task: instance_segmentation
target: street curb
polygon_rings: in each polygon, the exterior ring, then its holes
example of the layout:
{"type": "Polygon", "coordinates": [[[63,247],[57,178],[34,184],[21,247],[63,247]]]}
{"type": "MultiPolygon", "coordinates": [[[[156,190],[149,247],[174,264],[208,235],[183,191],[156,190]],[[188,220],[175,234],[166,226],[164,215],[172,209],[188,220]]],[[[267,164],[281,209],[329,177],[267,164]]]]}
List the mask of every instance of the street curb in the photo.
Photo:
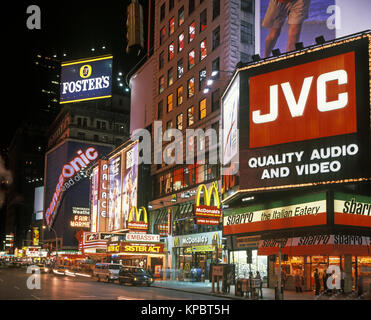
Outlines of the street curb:
{"type": "Polygon", "coordinates": [[[154,287],[158,288],[171,290],[184,292],[196,294],[213,296],[218,297],[219,297],[231,300],[240,300],[245,301],[250,299],[241,298],[236,296],[237,297],[232,297],[220,294],[215,293],[207,292],[206,293],[202,292],[184,289],[177,288],[173,288],[160,286],[153,285],[150,287],[154,287]]]}

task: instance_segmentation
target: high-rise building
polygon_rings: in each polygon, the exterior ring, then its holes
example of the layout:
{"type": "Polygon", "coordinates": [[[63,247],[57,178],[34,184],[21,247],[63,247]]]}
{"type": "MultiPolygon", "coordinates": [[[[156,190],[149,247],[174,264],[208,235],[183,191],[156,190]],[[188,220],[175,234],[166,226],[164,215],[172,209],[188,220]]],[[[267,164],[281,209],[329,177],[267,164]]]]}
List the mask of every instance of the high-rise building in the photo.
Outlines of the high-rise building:
{"type": "MultiPolygon", "coordinates": [[[[131,79],[132,89],[139,88],[144,84],[148,98],[132,94],[132,105],[143,111],[139,115],[148,114],[148,104],[151,100],[152,118],[142,123],[146,126],[152,121],[152,137],[162,136],[166,129],[175,128],[180,130],[184,137],[186,129],[213,129],[219,133],[220,121],[220,97],[239,61],[249,61],[254,53],[254,1],[198,0],[162,0],[155,3],[154,38],[154,54],[131,79]],[[153,125],[156,120],[162,122],[162,130],[153,125]],[[152,75],[152,85],[147,81],[152,75]]],[[[182,164],[151,163],[152,192],[150,233],[159,233],[165,237],[169,251],[168,268],[186,270],[190,264],[203,271],[207,278],[210,264],[221,259],[221,224],[213,225],[197,224],[194,209],[197,191],[200,185],[204,184],[208,188],[217,185],[220,191],[220,164],[209,164],[207,160],[209,151],[217,149],[217,144],[213,145],[205,137],[197,136],[183,142],[183,155],[194,146],[206,154],[206,163],[197,163],[197,159],[191,164],[185,164],[185,156],[182,164]],[[192,255],[192,261],[188,261],[189,244],[198,242],[206,247],[192,255]],[[185,241],[185,237],[192,238],[191,242],[185,241]]],[[[142,121],[133,121],[138,115],[132,115],[131,132],[138,128],[134,123],[139,125],[142,121]]],[[[167,152],[169,141],[162,143],[162,154],[167,152]]],[[[185,272],[183,278],[192,278],[191,272],[185,272]]],[[[159,150],[152,150],[152,161],[155,157],[159,150]]]]}

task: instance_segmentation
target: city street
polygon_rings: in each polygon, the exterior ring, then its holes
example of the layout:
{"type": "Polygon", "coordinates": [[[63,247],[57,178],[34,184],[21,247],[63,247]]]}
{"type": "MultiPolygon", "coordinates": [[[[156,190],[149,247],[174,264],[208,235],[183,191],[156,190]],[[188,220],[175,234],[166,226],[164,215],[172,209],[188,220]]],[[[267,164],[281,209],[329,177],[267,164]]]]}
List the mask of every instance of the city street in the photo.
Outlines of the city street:
{"type": "Polygon", "coordinates": [[[40,274],[41,285],[41,289],[35,289],[31,290],[27,288],[27,279],[31,274],[26,274],[26,268],[13,269],[3,268],[0,271],[0,300],[170,300],[223,300],[222,298],[214,297],[207,295],[195,294],[165,289],[150,287],[144,287],[122,286],[116,283],[112,283],[98,282],[91,278],[75,277],[51,274],[40,274]]]}

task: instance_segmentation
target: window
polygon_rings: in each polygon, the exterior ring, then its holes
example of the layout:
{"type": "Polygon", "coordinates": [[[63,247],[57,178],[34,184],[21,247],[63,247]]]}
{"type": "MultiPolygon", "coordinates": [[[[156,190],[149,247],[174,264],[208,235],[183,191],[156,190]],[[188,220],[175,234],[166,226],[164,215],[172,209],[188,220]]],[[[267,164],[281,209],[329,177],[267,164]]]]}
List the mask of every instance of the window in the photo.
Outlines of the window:
{"type": "Polygon", "coordinates": [[[188,32],[188,41],[189,43],[193,41],[195,37],[195,22],[193,22],[189,25],[188,32]]]}
{"type": "Polygon", "coordinates": [[[253,1],[251,0],[241,0],[241,10],[245,12],[252,13],[253,13],[253,1]]]}
{"type": "Polygon", "coordinates": [[[174,7],[174,0],[169,0],[169,11],[171,11],[174,7]]]}
{"type": "Polygon", "coordinates": [[[199,118],[200,120],[205,118],[207,114],[206,105],[206,98],[205,98],[201,100],[199,104],[199,118]]]}
{"type": "Polygon", "coordinates": [[[168,87],[172,85],[173,83],[173,68],[170,68],[168,71],[168,87]]]}
{"type": "Polygon", "coordinates": [[[178,26],[181,26],[184,22],[184,6],[182,6],[178,11],[178,26]]]}
{"type": "Polygon", "coordinates": [[[207,53],[207,47],[206,40],[205,38],[202,42],[201,40],[200,47],[200,61],[202,61],[205,57],[206,59],[207,53]]]}
{"type": "MultiPolygon", "coordinates": [[[[215,71],[219,71],[220,69],[220,62],[219,57],[213,61],[212,62],[212,72],[215,71]]],[[[212,78],[219,79],[219,72],[212,78]]]]}
{"type": "Polygon", "coordinates": [[[176,121],[176,127],[178,130],[182,130],[183,128],[183,114],[179,114],[178,116],[177,114],[176,121]]]}
{"type": "Polygon", "coordinates": [[[193,50],[189,52],[188,57],[188,70],[192,69],[195,65],[195,50],[193,50]]]}
{"type": "Polygon", "coordinates": [[[169,94],[171,95],[168,95],[167,100],[167,111],[168,113],[172,111],[173,109],[173,94],[169,94]]]}
{"type": "Polygon", "coordinates": [[[213,31],[212,38],[212,50],[216,49],[219,46],[220,42],[220,28],[219,26],[213,31]]]}
{"type": "Polygon", "coordinates": [[[183,86],[180,86],[177,90],[177,105],[180,106],[183,102],[183,86]]]}
{"type": "Polygon", "coordinates": [[[249,43],[249,44],[253,42],[253,28],[252,24],[245,21],[241,20],[241,42],[244,43],[249,43]]]}
{"type": "Polygon", "coordinates": [[[194,96],[195,92],[195,90],[194,77],[193,77],[189,79],[187,83],[187,97],[190,98],[194,96]]]}
{"type": "Polygon", "coordinates": [[[188,5],[189,11],[189,16],[195,9],[195,0],[189,0],[189,7],[188,5]]]}
{"type": "Polygon", "coordinates": [[[164,65],[164,51],[162,51],[159,56],[159,69],[162,69],[164,65]]]}
{"type": "Polygon", "coordinates": [[[160,45],[162,45],[165,39],[166,35],[166,30],[164,26],[160,31],[160,45]]]}
{"type": "Polygon", "coordinates": [[[174,57],[175,50],[174,43],[175,42],[171,42],[168,48],[168,60],[171,61],[174,57]]]}
{"type": "Polygon", "coordinates": [[[178,52],[181,52],[184,48],[184,33],[181,33],[178,37],[178,52]]]}
{"type": "Polygon", "coordinates": [[[193,126],[194,120],[194,108],[193,106],[187,109],[187,125],[189,128],[192,124],[193,126]]]}
{"type": "Polygon", "coordinates": [[[95,134],[93,137],[93,139],[95,142],[99,142],[99,136],[95,134]]]}
{"type": "Polygon", "coordinates": [[[85,133],[81,132],[78,132],[77,137],[79,139],[84,140],[85,138],[85,133]]]}
{"type": "Polygon", "coordinates": [[[182,76],[184,72],[183,65],[183,61],[184,60],[180,59],[177,64],[177,77],[178,79],[182,76]]]}
{"type": "Polygon", "coordinates": [[[207,24],[207,10],[205,9],[200,15],[200,32],[202,32],[205,28],[206,30],[207,24]]]}
{"type": "Polygon", "coordinates": [[[205,82],[206,76],[206,68],[205,68],[199,71],[199,90],[200,92],[202,87],[204,80],[205,82]]]}
{"type": "Polygon", "coordinates": [[[165,88],[165,77],[163,76],[162,75],[159,79],[159,88],[158,90],[160,95],[164,90],[165,88]]]}
{"type": "Polygon", "coordinates": [[[161,6],[160,11],[160,21],[162,21],[165,17],[165,3],[161,6]]]}
{"type": "Polygon", "coordinates": [[[158,104],[158,115],[157,119],[160,120],[162,118],[163,114],[163,100],[161,100],[158,104]]]}
{"type": "Polygon", "coordinates": [[[99,121],[98,119],[97,124],[97,128],[100,129],[106,130],[106,122],[104,121],[99,121]]]}
{"type": "Polygon", "coordinates": [[[175,29],[175,19],[173,16],[169,21],[169,35],[172,35],[174,33],[175,29]]]}
{"type": "MultiPolygon", "coordinates": [[[[173,124],[171,120],[169,120],[166,124],[166,130],[172,129],[173,128],[173,124]]],[[[166,136],[169,137],[168,133],[166,136]]]]}
{"type": "Polygon", "coordinates": [[[212,112],[213,112],[219,109],[220,97],[220,89],[216,89],[216,90],[212,92],[212,112]]]}
{"type": "Polygon", "coordinates": [[[251,61],[252,59],[251,55],[247,54],[243,52],[240,52],[240,58],[241,62],[245,63],[251,61]]]}
{"type": "Polygon", "coordinates": [[[212,18],[213,20],[219,16],[220,14],[220,0],[213,0],[212,3],[212,10],[213,10],[212,14],[212,18]]]}

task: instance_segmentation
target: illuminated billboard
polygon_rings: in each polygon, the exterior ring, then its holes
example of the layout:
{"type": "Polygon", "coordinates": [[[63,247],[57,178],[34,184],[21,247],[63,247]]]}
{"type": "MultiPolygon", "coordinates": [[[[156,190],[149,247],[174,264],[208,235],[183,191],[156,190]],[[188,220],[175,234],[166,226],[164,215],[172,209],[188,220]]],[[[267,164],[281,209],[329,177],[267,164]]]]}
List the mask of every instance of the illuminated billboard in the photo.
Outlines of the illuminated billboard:
{"type": "Polygon", "coordinates": [[[255,51],[263,57],[272,55],[269,51],[277,48],[283,53],[295,50],[295,43],[302,42],[305,47],[315,44],[315,39],[322,35],[326,41],[371,29],[371,22],[369,18],[369,13],[371,10],[371,2],[368,0],[310,0],[290,1],[268,0],[255,0],[255,13],[256,17],[255,34],[255,51]],[[301,28],[295,30],[296,25],[301,25],[301,28]]]}
{"type": "Polygon", "coordinates": [[[134,144],[134,145],[124,152],[123,173],[123,199],[122,197],[123,214],[125,221],[125,227],[127,228],[129,217],[130,212],[133,208],[137,206],[138,199],[137,195],[138,181],[138,144],[134,144]]]}
{"type": "MultiPolygon", "coordinates": [[[[52,226],[63,238],[63,243],[70,243],[67,245],[74,245],[75,237],[74,237],[75,231],[69,222],[74,221],[74,211],[73,207],[78,207],[89,208],[89,181],[82,172],[89,166],[93,164],[99,157],[104,155],[111,151],[112,147],[107,147],[72,141],[67,141],[48,151],[45,157],[45,183],[44,188],[45,192],[44,203],[44,222],[46,226],[52,226]]],[[[54,236],[51,232],[50,236],[54,236]]]]}
{"type": "Polygon", "coordinates": [[[334,197],[334,224],[340,225],[344,225],[366,227],[371,227],[371,197],[364,196],[360,195],[348,194],[343,193],[335,192],[334,197]]]}
{"type": "Polygon", "coordinates": [[[71,61],[62,63],[61,68],[60,104],[99,99],[111,97],[112,91],[112,66],[113,56],[109,56],[95,57],[93,58],[75,61],[71,61]]]}
{"type": "MultiPolygon", "coordinates": [[[[238,122],[239,136],[239,185],[241,191],[251,191],[308,186],[320,183],[338,183],[371,179],[370,160],[370,113],[369,58],[370,37],[366,35],[345,41],[304,51],[299,55],[290,55],[286,57],[249,65],[239,69],[239,88],[238,122]]],[[[223,98],[223,115],[229,111],[225,109],[224,99],[229,96],[227,90],[223,98]]],[[[235,78],[231,81],[230,89],[234,84],[235,78]]]]}
{"type": "Polygon", "coordinates": [[[223,224],[223,235],[238,234],[271,230],[288,229],[294,228],[327,224],[326,193],[319,193],[311,195],[299,197],[268,203],[253,205],[235,209],[228,209],[224,211],[223,224]]]}
{"type": "Polygon", "coordinates": [[[123,218],[121,212],[121,195],[122,191],[121,186],[121,152],[120,154],[109,160],[109,208],[108,227],[108,231],[123,229],[123,218]]]}

